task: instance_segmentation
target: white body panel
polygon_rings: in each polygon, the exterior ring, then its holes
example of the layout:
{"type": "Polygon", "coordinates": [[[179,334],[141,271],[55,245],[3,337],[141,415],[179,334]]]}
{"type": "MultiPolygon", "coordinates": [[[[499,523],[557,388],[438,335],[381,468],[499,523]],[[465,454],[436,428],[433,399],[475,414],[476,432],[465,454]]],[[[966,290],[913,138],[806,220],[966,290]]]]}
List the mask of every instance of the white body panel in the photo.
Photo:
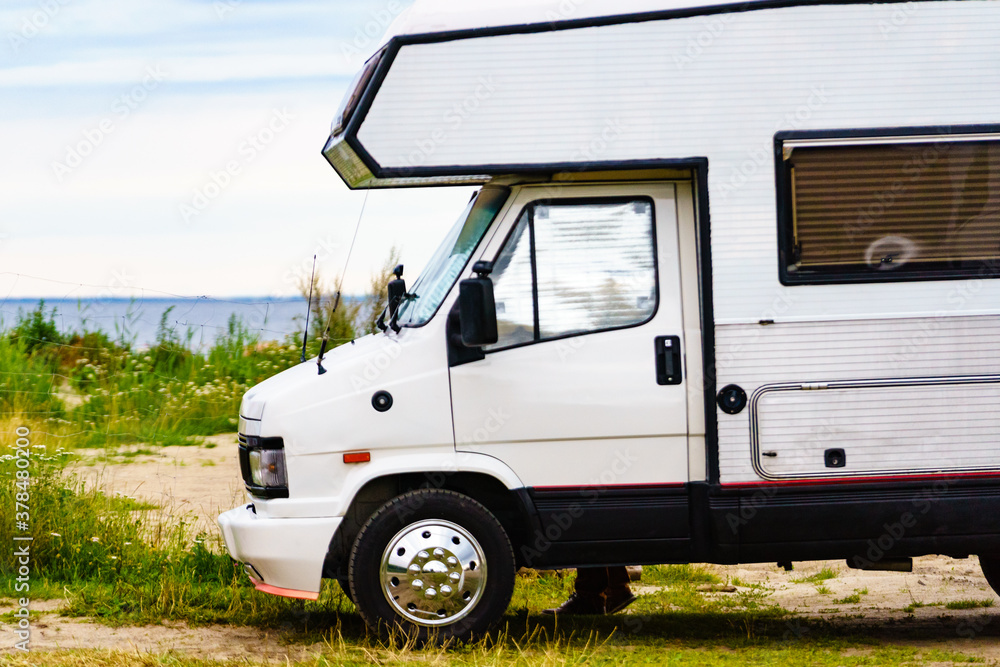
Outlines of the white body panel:
{"type": "MultiPolygon", "coordinates": [[[[519,191],[514,202],[481,253],[482,259],[493,260],[524,207],[534,201],[632,196],[653,197],[658,261],[658,307],[651,321],[641,325],[531,344],[523,347],[487,353],[486,358],[450,369],[457,449],[487,454],[507,463],[528,487],[688,482],[687,389],[685,385],[657,386],[653,338],[663,335],[679,335],[683,339],[676,197],[673,184],[623,185],[525,187],[519,191]]],[[[683,221],[693,229],[693,218],[683,221]]]]}
{"type": "Polygon", "coordinates": [[[294,518],[341,516],[361,487],[375,477],[411,472],[450,472],[462,470],[489,474],[511,489],[522,485],[510,468],[494,458],[455,452],[442,318],[436,318],[421,329],[403,329],[400,334],[368,336],[333,350],[322,362],[328,373],[319,376],[314,359],[255,386],[243,399],[240,417],[244,435],[284,438],[291,497],[277,501],[256,501],[259,516],[294,518]],[[382,414],[372,409],[371,397],[377,390],[389,390],[395,399],[391,410],[382,414]],[[370,451],[372,461],[362,464],[344,464],[344,452],[370,451]],[[260,414],[261,420],[247,419],[249,414],[260,414]]]}
{"type": "MultiPolygon", "coordinates": [[[[283,436],[286,445],[297,454],[307,455],[383,446],[393,442],[408,446],[450,446],[453,442],[448,398],[447,357],[439,339],[414,330],[403,330],[398,336],[370,335],[329,351],[322,363],[328,372],[320,376],[315,360],[298,365],[252,388],[243,399],[240,416],[251,418],[257,414],[262,421],[261,436],[283,436]],[[392,411],[384,413],[375,412],[371,406],[372,394],[378,390],[390,391],[396,400],[392,411]]],[[[432,322],[429,327],[443,336],[443,323],[432,322]]]]}
{"type": "Polygon", "coordinates": [[[330,542],[342,518],[287,519],[269,519],[258,515],[244,507],[238,507],[219,516],[218,521],[228,551],[231,557],[243,563],[251,565],[269,586],[296,592],[319,593],[322,569],[330,542]]]}
{"type": "MultiPolygon", "coordinates": [[[[768,325],[725,326],[716,329],[719,376],[752,394],[765,385],[793,382],[812,383],[885,378],[910,378],[984,375],[1000,375],[1000,329],[997,317],[981,316],[959,317],[944,314],[940,317],[768,325]]],[[[913,418],[896,396],[872,394],[844,422],[829,422],[831,406],[816,405],[833,398],[829,391],[816,391],[798,414],[819,431],[851,429],[871,458],[864,464],[872,470],[894,470],[927,469],[927,448],[922,437],[912,437],[913,447],[903,450],[880,446],[879,433],[906,428],[913,418]],[[857,431],[863,416],[880,415],[881,428],[871,431],[857,431]]],[[[906,392],[919,403],[922,429],[948,435],[934,443],[931,468],[958,469],[955,461],[967,459],[974,444],[969,438],[970,418],[989,422],[982,425],[993,430],[982,436],[994,443],[1000,438],[1000,426],[991,426],[989,400],[996,389],[975,384],[952,394],[906,392]],[[981,413],[967,414],[972,397],[981,413]],[[930,414],[938,416],[927,422],[930,414]]],[[[750,416],[751,408],[736,415],[719,414],[720,470],[723,483],[756,481],[761,478],[752,468],[750,416]]],[[[994,447],[979,451],[969,463],[969,468],[1000,467],[1000,449],[994,447]]],[[[803,426],[797,421],[789,422],[781,435],[772,429],[772,437],[795,437],[803,426]]],[[[801,473],[815,473],[817,454],[811,451],[811,463],[802,462],[801,473]]],[[[802,454],[819,446],[812,437],[800,444],[802,454]]],[[[949,283],[956,294],[964,281],[949,283]]],[[[776,449],[762,443],[762,449],[776,449]]],[[[823,449],[839,446],[829,443],[823,449]]],[[[837,470],[826,470],[836,476],[837,470]]]]}

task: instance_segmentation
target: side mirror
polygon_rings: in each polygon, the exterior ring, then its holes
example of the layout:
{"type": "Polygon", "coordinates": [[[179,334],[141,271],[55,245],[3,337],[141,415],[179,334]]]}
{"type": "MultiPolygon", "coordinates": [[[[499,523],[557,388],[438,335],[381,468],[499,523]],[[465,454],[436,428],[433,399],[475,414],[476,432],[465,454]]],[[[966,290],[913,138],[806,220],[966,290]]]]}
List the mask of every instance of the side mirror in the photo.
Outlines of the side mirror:
{"type": "Polygon", "coordinates": [[[493,284],[488,276],[494,266],[488,262],[477,262],[473,268],[478,277],[463,280],[460,282],[459,307],[460,325],[462,344],[468,347],[480,347],[498,342],[498,333],[493,284]]]}

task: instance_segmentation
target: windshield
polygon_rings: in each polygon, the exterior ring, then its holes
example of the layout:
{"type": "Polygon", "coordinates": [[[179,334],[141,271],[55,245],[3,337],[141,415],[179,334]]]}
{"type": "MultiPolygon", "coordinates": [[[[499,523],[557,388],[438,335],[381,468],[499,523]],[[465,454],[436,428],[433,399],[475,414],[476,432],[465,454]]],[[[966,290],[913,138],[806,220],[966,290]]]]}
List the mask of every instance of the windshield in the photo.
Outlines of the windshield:
{"type": "Polygon", "coordinates": [[[398,309],[398,324],[405,326],[421,326],[431,319],[454,284],[487,229],[509,195],[509,189],[501,187],[484,187],[470,202],[431,259],[423,272],[408,291],[408,296],[398,309]]]}

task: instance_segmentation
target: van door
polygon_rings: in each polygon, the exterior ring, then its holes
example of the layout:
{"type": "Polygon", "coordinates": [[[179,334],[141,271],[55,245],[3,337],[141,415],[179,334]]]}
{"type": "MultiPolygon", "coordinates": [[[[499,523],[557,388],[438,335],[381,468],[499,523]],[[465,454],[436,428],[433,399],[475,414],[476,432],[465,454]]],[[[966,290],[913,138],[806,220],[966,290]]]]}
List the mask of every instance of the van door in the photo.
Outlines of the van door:
{"type": "Polygon", "coordinates": [[[525,187],[515,194],[516,199],[477,259],[491,261],[500,341],[484,349],[485,358],[452,366],[451,373],[456,449],[495,456],[513,469],[533,497],[549,540],[687,537],[688,525],[685,483],[688,479],[688,428],[684,325],[682,315],[676,188],[672,183],[525,187]]]}

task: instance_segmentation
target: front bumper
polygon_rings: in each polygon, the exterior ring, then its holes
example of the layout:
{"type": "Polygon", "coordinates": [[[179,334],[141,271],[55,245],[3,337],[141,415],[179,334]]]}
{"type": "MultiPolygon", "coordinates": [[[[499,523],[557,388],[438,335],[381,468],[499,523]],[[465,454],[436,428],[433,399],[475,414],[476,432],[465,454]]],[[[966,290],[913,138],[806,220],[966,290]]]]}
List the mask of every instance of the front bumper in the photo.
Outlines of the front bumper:
{"type": "Polygon", "coordinates": [[[342,521],[342,517],[315,518],[259,518],[249,505],[231,510],[220,515],[218,521],[228,551],[232,558],[248,566],[247,570],[259,590],[288,597],[316,599],[320,589],[323,566],[332,537],[342,521]]]}

